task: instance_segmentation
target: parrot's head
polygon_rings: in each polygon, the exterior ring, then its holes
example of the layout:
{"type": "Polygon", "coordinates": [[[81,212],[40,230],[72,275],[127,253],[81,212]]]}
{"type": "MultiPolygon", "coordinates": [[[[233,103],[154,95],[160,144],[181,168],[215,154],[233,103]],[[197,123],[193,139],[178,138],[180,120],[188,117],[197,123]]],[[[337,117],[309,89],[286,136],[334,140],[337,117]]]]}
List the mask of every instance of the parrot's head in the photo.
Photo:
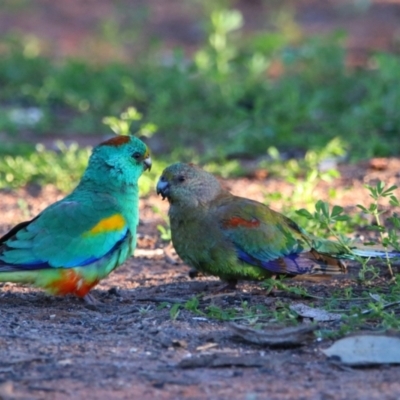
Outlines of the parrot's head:
{"type": "Polygon", "coordinates": [[[151,159],[148,147],[138,138],[131,136],[116,136],[106,141],[101,143],[94,148],[89,160],[89,163],[84,176],[101,185],[110,185],[115,186],[136,185],[141,174],[146,170],[151,168],[151,159]]]}
{"type": "Polygon", "coordinates": [[[212,201],[222,190],[219,181],[212,175],[199,167],[192,164],[180,163],[169,165],[164,171],[158,181],[156,189],[158,194],[162,196],[163,199],[167,198],[171,204],[179,204],[183,206],[196,206],[201,203],[206,203],[212,201]]]}

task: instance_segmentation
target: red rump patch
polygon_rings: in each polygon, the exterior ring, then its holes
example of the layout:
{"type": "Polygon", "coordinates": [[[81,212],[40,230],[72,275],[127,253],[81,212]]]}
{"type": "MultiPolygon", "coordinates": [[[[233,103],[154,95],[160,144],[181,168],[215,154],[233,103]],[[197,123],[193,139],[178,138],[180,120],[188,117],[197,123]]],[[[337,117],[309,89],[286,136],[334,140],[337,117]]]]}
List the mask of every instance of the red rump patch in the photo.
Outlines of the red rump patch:
{"type": "Polygon", "coordinates": [[[84,297],[100,280],[96,280],[91,282],[86,282],[83,277],[72,269],[71,269],[61,271],[61,275],[59,279],[55,280],[49,284],[49,286],[55,294],[60,295],[74,294],[79,297],[84,297]]]}
{"type": "Polygon", "coordinates": [[[102,145],[108,146],[112,146],[117,147],[125,144],[129,142],[131,137],[127,136],[118,135],[100,144],[99,146],[104,146],[102,145]]]}
{"type": "Polygon", "coordinates": [[[227,228],[239,228],[237,227],[254,228],[259,227],[260,223],[257,219],[247,220],[240,217],[233,217],[228,220],[224,222],[224,227],[227,228]]]}

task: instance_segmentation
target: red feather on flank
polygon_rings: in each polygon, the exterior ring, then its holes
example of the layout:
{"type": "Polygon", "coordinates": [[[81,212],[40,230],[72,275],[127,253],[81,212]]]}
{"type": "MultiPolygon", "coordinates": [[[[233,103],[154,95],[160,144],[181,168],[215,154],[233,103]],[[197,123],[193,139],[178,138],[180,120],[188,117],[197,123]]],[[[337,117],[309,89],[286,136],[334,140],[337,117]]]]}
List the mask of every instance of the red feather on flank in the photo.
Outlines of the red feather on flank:
{"type": "Polygon", "coordinates": [[[256,228],[260,226],[260,222],[256,219],[248,220],[246,220],[240,217],[233,217],[228,220],[224,222],[224,227],[228,229],[231,228],[245,227],[246,228],[256,228]]]}
{"type": "Polygon", "coordinates": [[[61,275],[60,278],[52,282],[49,286],[57,295],[62,295],[73,294],[79,297],[83,297],[100,281],[98,280],[89,283],[85,281],[83,277],[72,269],[60,271],[61,275]]]}
{"type": "Polygon", "coordinates": [[[99,146],[104,146],[102,145],[108,146],[112,146],[116,147],[121,146],[129,142],[131,137],[127,136],[118,135],[110,139],[99,144],[99,146]]]}

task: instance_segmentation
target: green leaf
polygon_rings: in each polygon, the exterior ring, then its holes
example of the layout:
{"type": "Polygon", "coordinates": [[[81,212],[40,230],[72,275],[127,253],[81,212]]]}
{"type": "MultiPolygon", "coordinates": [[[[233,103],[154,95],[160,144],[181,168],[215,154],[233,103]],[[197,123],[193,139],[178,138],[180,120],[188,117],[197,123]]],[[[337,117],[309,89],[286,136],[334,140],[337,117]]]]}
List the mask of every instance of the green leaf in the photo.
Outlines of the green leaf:
{"type": "Polygon", "coordinates": [[[342,214],[344,210],[343,207],[335,205],[336,206],[333,206],[331,214],[331,217],[336,219],[336,217],[337,217],[341,214],[342,214]]]}
{"type": "Polygon", "coordinates": [[[396,187],[398,186],[394,185],[390,187],[389,188],[382,192],[382,196],[385,197],[392,195],[392,192],[398,188],[396,187]]]}
{"type": "Polygon", "coordinates": [[[363,211],[363,212],[368,213],[368,212],[367,208],[361,205],[357,205],[355,206],[363,211]]]}
{"type": "Polygon", "coordinates": [[[335,216],[335,221],[349,221],[350,219],[350,217],[346,215],[340,215],[336,217],[335,216]]]}
{"type": "Polygon", "coordinates": [[[368,242],[363,242],[363,245],[366,246],[372,246],[376,245],[376,242],[370,241],[368,242]]]}
{"type": "Polygon", "coordinates": [[[170,310],[170,316],[172,320],[176,320],[180,312],[180,310],[181,304],[177,303],[173,305],[170,310]]]}
{"type": "Polygon", "coordinates": [[[330,216],[329,211],[329,207],[328,203],[322,201],[318,201],[320,202],[320,206],[321,206],[320,208],[323,215],[328,219],[330,216]]]}
{"type": "Polygon", "coordinates": [[[390,205],[395,206],[395,207],[400,206],[400,201],[393,195],[391,196],[390,197],[390,202],[389,200],[390,205]]]}
{"type": "Polygon", "coordinates": [[[307,210],[303,208],[304,209],[300,209],[295,211],[298,215],[306,218],[310,220],[314,219],[313,215],[307,210]]]}
{"type": "Polygon", "coordinates": [[[381,233],[385,232],[386,228],[382,226],[378,225],[371,225],[366,227],[368,230],[381,232],[381,233]]]}

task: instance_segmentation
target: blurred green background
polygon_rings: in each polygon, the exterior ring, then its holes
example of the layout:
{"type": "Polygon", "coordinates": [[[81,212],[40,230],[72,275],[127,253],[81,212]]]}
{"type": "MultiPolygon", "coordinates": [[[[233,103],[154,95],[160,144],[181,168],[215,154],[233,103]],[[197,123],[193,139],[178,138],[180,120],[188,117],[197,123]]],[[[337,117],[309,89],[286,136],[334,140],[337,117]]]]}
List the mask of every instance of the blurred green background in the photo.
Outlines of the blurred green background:
{"type": "Polygon", "coordinates": [[[397,156],[400,149],[400,24],[400,2],[358,0],[336,1],[275,1],[259,0],[237,1],[186,0],[162,2],[154,0],[112,0],[55,2],[48,0],[4,0],[0,7],[0,188],[21,186],[28,182],[54,183],[63,191],[71,188],[85,165],[89,147],[113,132],[129,132],[145,137],[160,163],[155,174],[170,160],[188,160],[226,167],[218,170],[225,176],[243,174],[243,160],[253,160],[257,166],[302,157],[310,150],[319,154],[319,158],[352,161],[375,156],[397,156]]]}

